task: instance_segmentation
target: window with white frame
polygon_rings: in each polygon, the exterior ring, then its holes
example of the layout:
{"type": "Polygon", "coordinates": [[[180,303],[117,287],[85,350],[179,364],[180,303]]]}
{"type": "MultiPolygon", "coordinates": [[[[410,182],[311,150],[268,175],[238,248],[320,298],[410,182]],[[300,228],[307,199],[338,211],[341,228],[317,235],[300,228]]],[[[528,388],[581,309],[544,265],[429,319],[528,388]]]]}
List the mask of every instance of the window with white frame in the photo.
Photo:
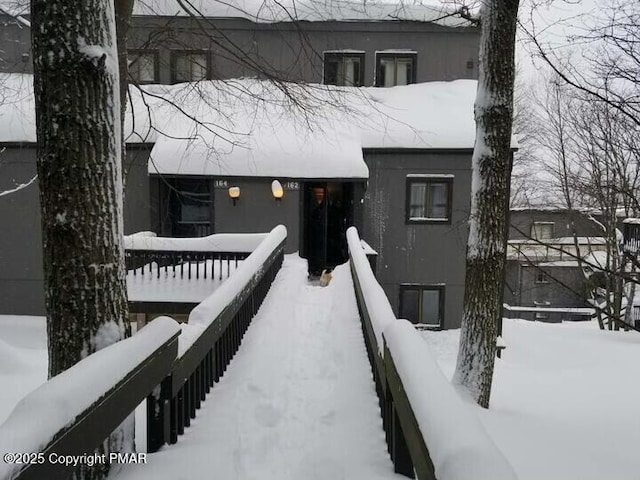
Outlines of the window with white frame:
{"type": "Polygon", "coordinates": [[[452,185],[453,176],[423,175],[407,175],[406,200],[406,219],[407,223],[449,223],[451,219],[452,185]]]}
{"type": "Polygon", "coordinates": [[[416,65],[417,53],[412,51],[380,51],[376,53],[376,86],[384,87],[388,87],[411,84],[416,82],[416,65]]]}
{"type": "Polygon", "coordinates": [[[205,51],[173,51],[171,59],[171,67],[172,83],[188,82],[209,79],[209,52],[205,51]]]}
{"type": "Polygon", "coordinates": [[[546,240],[550,239],[554,237],[554,222],[533,222],[531,226],[531,233],[530,237],[535,240],[546,240]]]}
{"type": "Polygon", "coordinates": [[[323,80],[325,85],[350,86],[362,86],[364,83],[364,52],[350,51],[328,51],[324,53],[324,76],[323,80]]]}

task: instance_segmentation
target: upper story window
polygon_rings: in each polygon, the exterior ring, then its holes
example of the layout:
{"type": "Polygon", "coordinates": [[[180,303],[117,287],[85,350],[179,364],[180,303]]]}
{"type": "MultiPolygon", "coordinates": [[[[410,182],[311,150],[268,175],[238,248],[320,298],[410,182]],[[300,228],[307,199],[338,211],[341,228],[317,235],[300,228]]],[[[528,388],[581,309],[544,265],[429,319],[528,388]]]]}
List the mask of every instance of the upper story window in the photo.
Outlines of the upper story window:
{"type": "Polygon", "coordinates": [[[406,204],[406,219],[407,223],[450,223],[451,219],[452,187],[453,179],[452,175],[417,175],[407,175],[406,204]]]}
{"type": "Polygon", "coordinates": [[[554,222],[534,222],[531,226],[531,233],[530,238],[536,240],[546,240],[554,238],[554,222]]]}
{"type": "Polygon", "coordinates": [[[416,82],[416,65],[417,53],[413,51],[397,50],[390,50],[386,51],[380,51],[376,52],[376,86],[388,87],[400,85],[408,85],[416,82]]]}
{"type": "Polygon", "coordinates": [[[171,69],[172,83],[188,82],[209,79],[210,64],[208,51],[173,51],[171,55],[171,69]]]}
{"type": "Polygon", "coordinates": [[[364,83],[364,52],[358,51],[330,51],[324,53],[324,84],[328,85],[349,86],[362,86],[364,83]]]}
{"type": "Polygon", "coordinates": [[[153,50],[128,50],[128,65],[129,75],[133,81],[139,84],[158,83],[158,52],[153,50]]]}

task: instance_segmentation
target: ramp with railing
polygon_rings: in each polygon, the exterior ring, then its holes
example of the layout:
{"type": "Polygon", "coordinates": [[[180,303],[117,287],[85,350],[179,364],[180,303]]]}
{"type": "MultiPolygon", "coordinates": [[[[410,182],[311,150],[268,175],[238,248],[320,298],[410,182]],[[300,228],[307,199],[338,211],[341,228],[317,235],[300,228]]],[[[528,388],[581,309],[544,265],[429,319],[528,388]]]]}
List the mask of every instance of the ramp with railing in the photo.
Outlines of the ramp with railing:
{"type": "Polygon", "coordinates": [[[463,402],[440,370],[419,333],[407,320],[397,320],[383,290],[376,280],[365,255],[356,229],[352,227],[347,232],[351,271],[366,344],[376,386],[388,449],[396,472],[412,478],[424,479],[453,480],[487,479],[498,480],[516,479],[516,475],[511,465],[495,445],[478,420],[463,402]]]}

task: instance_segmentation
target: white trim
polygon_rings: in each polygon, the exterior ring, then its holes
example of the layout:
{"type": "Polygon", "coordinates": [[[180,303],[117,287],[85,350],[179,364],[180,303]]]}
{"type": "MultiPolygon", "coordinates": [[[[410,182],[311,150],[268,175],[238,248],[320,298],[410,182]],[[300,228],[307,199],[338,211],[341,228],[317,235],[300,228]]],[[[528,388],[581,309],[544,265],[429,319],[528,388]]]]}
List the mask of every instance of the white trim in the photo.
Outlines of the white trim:
{"type": "Polygon", "coordinates": [[[326,54],[366,54],[366,51],[362,50],[348,49],[342,49],[340,50],[327,50],[323,51],[323,55],[326,54]]]}
{"type": "Polygon", "coordinates": [[[382,54],[391,54],[410,55],[417,55],[418,53],[417,51],[410,49],[388,49],[386,50],[379,50],[375,51],[375,55],[382,54]]]}
{"type": "Polygon", "coordinates": [[[406,177],[409,178],[455,178],[455,174],[407,174],[406,177]]]}

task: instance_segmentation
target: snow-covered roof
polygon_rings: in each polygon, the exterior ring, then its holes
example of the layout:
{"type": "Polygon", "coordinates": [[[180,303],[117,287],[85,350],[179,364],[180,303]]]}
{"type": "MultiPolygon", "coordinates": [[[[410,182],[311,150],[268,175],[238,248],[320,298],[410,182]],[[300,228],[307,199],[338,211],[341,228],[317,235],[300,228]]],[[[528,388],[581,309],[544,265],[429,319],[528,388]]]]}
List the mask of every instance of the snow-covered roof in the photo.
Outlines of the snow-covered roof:
{"type": "MultiPolygon", "coordinates": [[[[362,150],[370,148],[433,149],[472,149],[476,130],[472,111],[477,87],[475,81],[434,82],[389,88],[350,88],[315,85],[278,84],[252,79],[208,81],[192,84],[145,86],[142,91],[132,89],[133,120],[130,108],[125,127],[129,142],[155,143],[149,164],[150,173],[197,175],[249,176],[305,178],[367,178],[368,170],[364,162],[362,150]]],[[[31,75],[1,74],[0,87],[5,93],[5,100],[0,103],[0,142],[36,142],[31,75]]]]}
{"type": "MultiPolygon", "coordinates": [[[[470,22],[455,14],[455,10],[439,5],[426,5],[420,2],[396,2],[332,0],[233,0],[222,2],[207,0],[192,0],[186,5],[192,12],[210,18],[243,18],[259,23],[267,23],[301,21],[315,22],[332,20],[339,21],[408,21],[429,22],[451,27],[460,27],[471,26],[470,22]]],[[[190,14],[175,0],[137,0],[134,7],[134,16],[185,16],[190,14]]]]}
{"type": "MultiPolygon", "coordinates": [[[[333,20],[346,22],[363,21],[412,21],[433,23],[449,27],[466,27],[473,26],[471,22],[460,17],[454,9],[439,4],[434,0],[433,5],[424,4],[420,0],[412,2],[396,2],[336,0],[231,0],[227,1],[193,0],[183,3],[189,11],[179,4],[177,0],[135,0],[133,16],[188,16],[192,14],[212,18],[242,18],[258,23],[267,23],[301,21],[316,22],[333,20]]],[[[0,10],[12,16],[29,15],[29,0],[0,0],[0,10]]]]}

